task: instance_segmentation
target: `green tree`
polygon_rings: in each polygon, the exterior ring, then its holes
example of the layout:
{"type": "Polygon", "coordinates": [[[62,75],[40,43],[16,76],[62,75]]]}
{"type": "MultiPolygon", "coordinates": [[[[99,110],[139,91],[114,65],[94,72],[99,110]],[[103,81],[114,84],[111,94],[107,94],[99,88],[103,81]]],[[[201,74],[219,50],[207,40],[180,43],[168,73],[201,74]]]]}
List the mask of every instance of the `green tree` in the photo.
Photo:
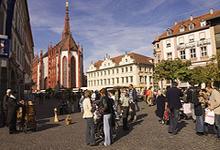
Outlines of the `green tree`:
{"type": "Polygon", "coordinates": [[[177,79],[182,80],[180,81],[185,81],[189,80],[190,76],[190,72],[189,67],[191,64],[191,62],[189,61],[183,61],[180,59],[177,59],[173,60],[164,60],[160,62],[160,63],[156,65],[154,73],[154,77],[155,81],[163,80],[164,79],[173,81],[177,79]]]}
{"type": "Polygon", "coordinates": [[[191,73],[190,77],[189,82],[194,82],[196,84],[206,83],[212,81],[220,81],[220,74],[218,66],[216,62],[216,59],[214,58],[212,58],[209,63],[206,64],[206,66],[201,66],[195,67],[190,70],[190,75],[191,73]]]}

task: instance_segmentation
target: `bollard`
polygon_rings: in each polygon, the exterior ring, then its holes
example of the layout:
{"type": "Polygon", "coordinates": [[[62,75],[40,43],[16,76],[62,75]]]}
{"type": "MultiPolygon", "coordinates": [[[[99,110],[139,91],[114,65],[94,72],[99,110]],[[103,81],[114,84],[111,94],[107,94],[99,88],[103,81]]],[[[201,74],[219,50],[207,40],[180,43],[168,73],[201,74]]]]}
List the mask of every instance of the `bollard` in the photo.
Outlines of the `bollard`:
{"type": "Polygon", "coordinates": [[[54,121],[55,123],[59,122],[58,116],[57,113],[57,108],[54,108],[54,121]]]}

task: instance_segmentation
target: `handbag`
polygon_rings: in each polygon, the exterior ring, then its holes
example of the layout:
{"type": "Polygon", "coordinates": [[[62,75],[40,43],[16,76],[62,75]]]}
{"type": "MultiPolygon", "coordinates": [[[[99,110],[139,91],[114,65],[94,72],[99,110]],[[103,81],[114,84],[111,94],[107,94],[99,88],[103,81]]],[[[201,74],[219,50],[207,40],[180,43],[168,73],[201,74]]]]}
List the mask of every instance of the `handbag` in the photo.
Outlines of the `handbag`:
{"type": "Polygon", "coordinates": [[[163,121],[168,121],[169,119],[169,111],[166,110],[164,113],[163,119],[165,120],[163,121]]]}
{"type": "Polygon", "coordinates": [[[192,112],[192,108],[191,103],[184,103],[183,106],[183,110],[184,114],[191,114],[192,112]]]}
{"type": "Polygon", "coordinates": [[[210,125],[214,125],[215,120],[215,116],[214,111],[212,111],[207,108],[205,110],[205,118],[204,122],[210,124],[210,125]]]}

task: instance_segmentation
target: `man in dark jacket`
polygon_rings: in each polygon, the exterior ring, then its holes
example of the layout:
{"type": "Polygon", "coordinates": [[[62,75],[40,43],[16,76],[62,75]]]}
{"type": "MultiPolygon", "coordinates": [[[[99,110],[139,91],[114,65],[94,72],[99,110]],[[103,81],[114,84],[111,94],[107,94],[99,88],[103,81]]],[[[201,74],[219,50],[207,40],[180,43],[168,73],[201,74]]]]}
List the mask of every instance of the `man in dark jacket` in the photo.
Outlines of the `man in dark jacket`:
{"type": "Polygon", "coordinates": [[[101,98],[101,104],[103,108],[103,116],[104,132],[105,137],[104,140],[104,145],[107,146],[111,144],[112,144],[113,140],[112,139],[112,129],[113,113],[113,105],[112,101],[108,96],[107,90],[104,88],[100,90],[101,98]]]}
{"type": "Polygon", "coordinates": [[[8,125],[7,117],[8,113],[8,100],[10,96],[11,92],[11,89],[7,89],[6,94],[3,99],[2,105],[3,117],[3,123],[4,125],[8,125]]]}
{"type": "Polygon", "coordinates": [[[200,103],[198,98],[199,92],[200,89],[197,87],[195,87],[193,83],[191,83],[191,87],[187,90],[187,101],[188,101],[194,105],[194,113],[196,117],[196,134],[199,135],[203,135],[204,133],[204,128],[203,113],[203,109],[201,103],[200,103]]]}
{"type": "Polygon", "coordinates": [[[4,119],[3,106],[3,101],[4,100],[0,99],[0,128],[3,127],[4,127],[5,123],[4,119]]]}
{"type": "Polygon", "coordinates": [[[141,110],[140,109],[138,105],[137,98],[137,94],[136,90],[133,86],[131,83],[129,86],[129,100],[131,111],[132,109],[130,121],[136,120],[137,119],[136,112],[137,111],[141,110]],[[136,108],[137,106],[137,110],[136,108]]]}
{"type": "Polygon", "coordinates": [[[166,94],[168,106],[170,113],[170,117],[169,115],[170,121],[168,132],[175,135],[178,131],[177,126],[178,124],[179,110],[182,106],[180,99],[183,95],[182,91],[178,88],[177,87],[178,84],[175,82],[174,82],[172,87],[168,89],[168,90],[166,94]]]}

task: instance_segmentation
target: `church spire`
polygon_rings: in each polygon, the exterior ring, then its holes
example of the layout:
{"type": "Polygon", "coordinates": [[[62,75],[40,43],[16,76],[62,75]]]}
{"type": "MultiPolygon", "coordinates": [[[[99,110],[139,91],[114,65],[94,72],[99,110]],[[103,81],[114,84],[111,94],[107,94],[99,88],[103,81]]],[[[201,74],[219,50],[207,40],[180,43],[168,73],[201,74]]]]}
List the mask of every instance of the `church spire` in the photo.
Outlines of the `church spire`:
{"type": "Polygon", "coordinates": [[[63,40],[66,36],[67,35],[71,34],[70,33],[70,26],[69,11],[69,2],[70,1],[66,0],[66,11],[64,24],[64,28],[62,36],[62,38],[63,40]]]}

